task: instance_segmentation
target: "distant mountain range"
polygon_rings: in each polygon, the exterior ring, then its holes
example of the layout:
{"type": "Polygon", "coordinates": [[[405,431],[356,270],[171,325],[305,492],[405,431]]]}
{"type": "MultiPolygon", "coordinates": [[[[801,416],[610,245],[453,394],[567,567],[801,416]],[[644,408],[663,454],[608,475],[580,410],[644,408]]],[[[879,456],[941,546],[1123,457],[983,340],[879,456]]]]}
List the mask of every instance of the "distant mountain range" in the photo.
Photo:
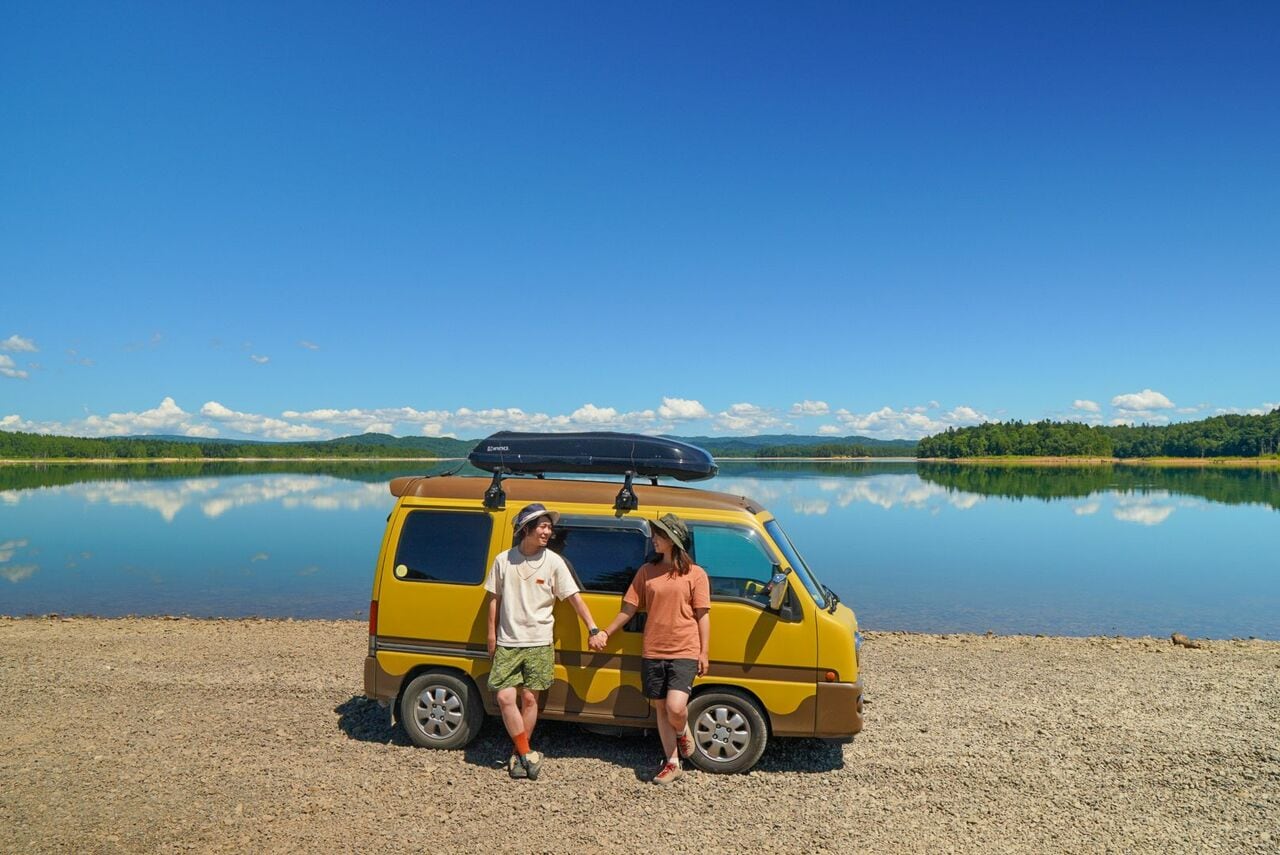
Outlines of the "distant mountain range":
{"type": "Polygon", "coordinates": [[[915,455],[916,441],[903,439],[883,440],[860,436],[841,437],[780,434],[769,435],[713,437],[707,436],[681,437],[671,437],[703,448],[717,456],[803,456],[803,449],[838,450],[842,448],[865,451],[865,454],[852,454],[848,456],[911,456],[915,455]]]}

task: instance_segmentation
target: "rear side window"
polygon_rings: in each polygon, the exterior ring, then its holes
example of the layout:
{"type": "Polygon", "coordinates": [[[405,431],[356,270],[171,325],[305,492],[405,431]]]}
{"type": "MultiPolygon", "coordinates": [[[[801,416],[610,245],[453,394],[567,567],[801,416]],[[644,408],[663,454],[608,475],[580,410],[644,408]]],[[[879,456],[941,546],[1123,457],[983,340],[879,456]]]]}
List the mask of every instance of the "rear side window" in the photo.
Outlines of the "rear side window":
{"type": "Polygon", "coordinates": [[[412,581],[444,582],[477,585],[483,581],[488,569],[487,562],[493,520],[488,514],[429,511],[414,511],[409,514],[403,525],[395,557],[395,574],[397,578],[412,581]]]}
{"type": "Polygon", "coordinates": [[[564,557],[583,591],[610,593],[624,593],[649,553],[648,525],[641,520],[563,516],[558,524],[550,547],[564,557]]]}

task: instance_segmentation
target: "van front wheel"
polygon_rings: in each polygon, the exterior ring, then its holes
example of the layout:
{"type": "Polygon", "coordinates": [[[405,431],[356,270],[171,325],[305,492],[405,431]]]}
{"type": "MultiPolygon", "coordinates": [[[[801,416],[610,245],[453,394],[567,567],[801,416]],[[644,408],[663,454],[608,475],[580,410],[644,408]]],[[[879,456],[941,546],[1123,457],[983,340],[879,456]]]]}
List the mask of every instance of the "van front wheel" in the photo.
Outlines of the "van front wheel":
{"type": "Polygon", "coordinates": [[[730,690],[711,690],[695,696],[688,704],[688,719],[695,745],[690,761],[700,769],[714,773],[733,773],[744,772],[756,764],[766,747],[768,736],[764,717],[756,703],[744,694],[730,690]]]}
{"type": "Polygon", "coordinates": [[[400,703],[400,722],[411,741],[422,747],[449,749],[461,748],[474,739],[483,724],[484,712],[482,704],[473,687],[467,680],[446,672],[426,672],[414,678],[405,689],[400,703]]]}

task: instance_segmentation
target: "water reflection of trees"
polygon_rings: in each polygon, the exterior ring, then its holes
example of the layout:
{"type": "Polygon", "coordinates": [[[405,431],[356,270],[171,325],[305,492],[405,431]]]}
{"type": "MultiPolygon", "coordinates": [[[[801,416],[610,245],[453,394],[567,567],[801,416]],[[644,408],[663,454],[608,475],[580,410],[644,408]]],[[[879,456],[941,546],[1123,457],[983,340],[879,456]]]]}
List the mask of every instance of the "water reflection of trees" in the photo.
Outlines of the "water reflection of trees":
{"type": "Polygon", "coordinates": [[[1224,504],[1259,504],[1280,510],[1280,470],[1245,467],[1233,468],[1180,468],[1121,466],[1038,467],[986,466],[966,464],[920,463],[917,470],[922,479],[950,490],[1012,499],[1037,498],[1046,500],[1084,497],[1104,491],[1139,494],[1159,492],[1193,496],[1224,504]]]}

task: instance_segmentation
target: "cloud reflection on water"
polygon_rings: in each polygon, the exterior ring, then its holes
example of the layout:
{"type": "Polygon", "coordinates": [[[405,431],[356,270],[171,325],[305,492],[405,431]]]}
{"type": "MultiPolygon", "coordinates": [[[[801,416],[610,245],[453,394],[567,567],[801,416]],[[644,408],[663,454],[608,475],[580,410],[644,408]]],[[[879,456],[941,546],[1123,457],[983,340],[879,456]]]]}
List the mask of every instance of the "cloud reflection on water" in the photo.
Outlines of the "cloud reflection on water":
{"type": "MultiPolygon", "coordinates": [[[[188,506],[197,505],[206,518],[215,519],[234,509],[267,503],[277,503],[288,509],[303,508],[322,511],[353,510],[379,506],[390,506],[393,500],[383,482],[358,482],[312,475],[281,474],[231,478],[205,477],[185,479],[141,481],[101,481],[69,484],[42,488],[41,492],[79,498],[87,503],[126,507],[140,507],[157,513],[169,524],[188,506]]],[[[20,498],[18,491],[0,491],[0,498],[15,505],[20,498]]],[[[34,494],[27,492],[21,498],[28,498],[34,494]]],[[[3,544],[0,548],[2,553],[9,545],[3,544]]]]}
{"type": "Polygon", "coordinates": [[[884,474],[851,479],[829,479],[781,481],[742,477],[722,477],[717,485],[720,491],[748,496],[767,505],[783,502],[789,505],[795,513],[803,515],[826,515],[831,509],[831,500],[842,509],[856,504],[869,504],[888,510],[900,507],[933,511],[948,507],[958,510],[969,510],[985,501],[985,497],[975,493],[954,490],[929,482],[925,482],[913,474],[884,474]]]}

